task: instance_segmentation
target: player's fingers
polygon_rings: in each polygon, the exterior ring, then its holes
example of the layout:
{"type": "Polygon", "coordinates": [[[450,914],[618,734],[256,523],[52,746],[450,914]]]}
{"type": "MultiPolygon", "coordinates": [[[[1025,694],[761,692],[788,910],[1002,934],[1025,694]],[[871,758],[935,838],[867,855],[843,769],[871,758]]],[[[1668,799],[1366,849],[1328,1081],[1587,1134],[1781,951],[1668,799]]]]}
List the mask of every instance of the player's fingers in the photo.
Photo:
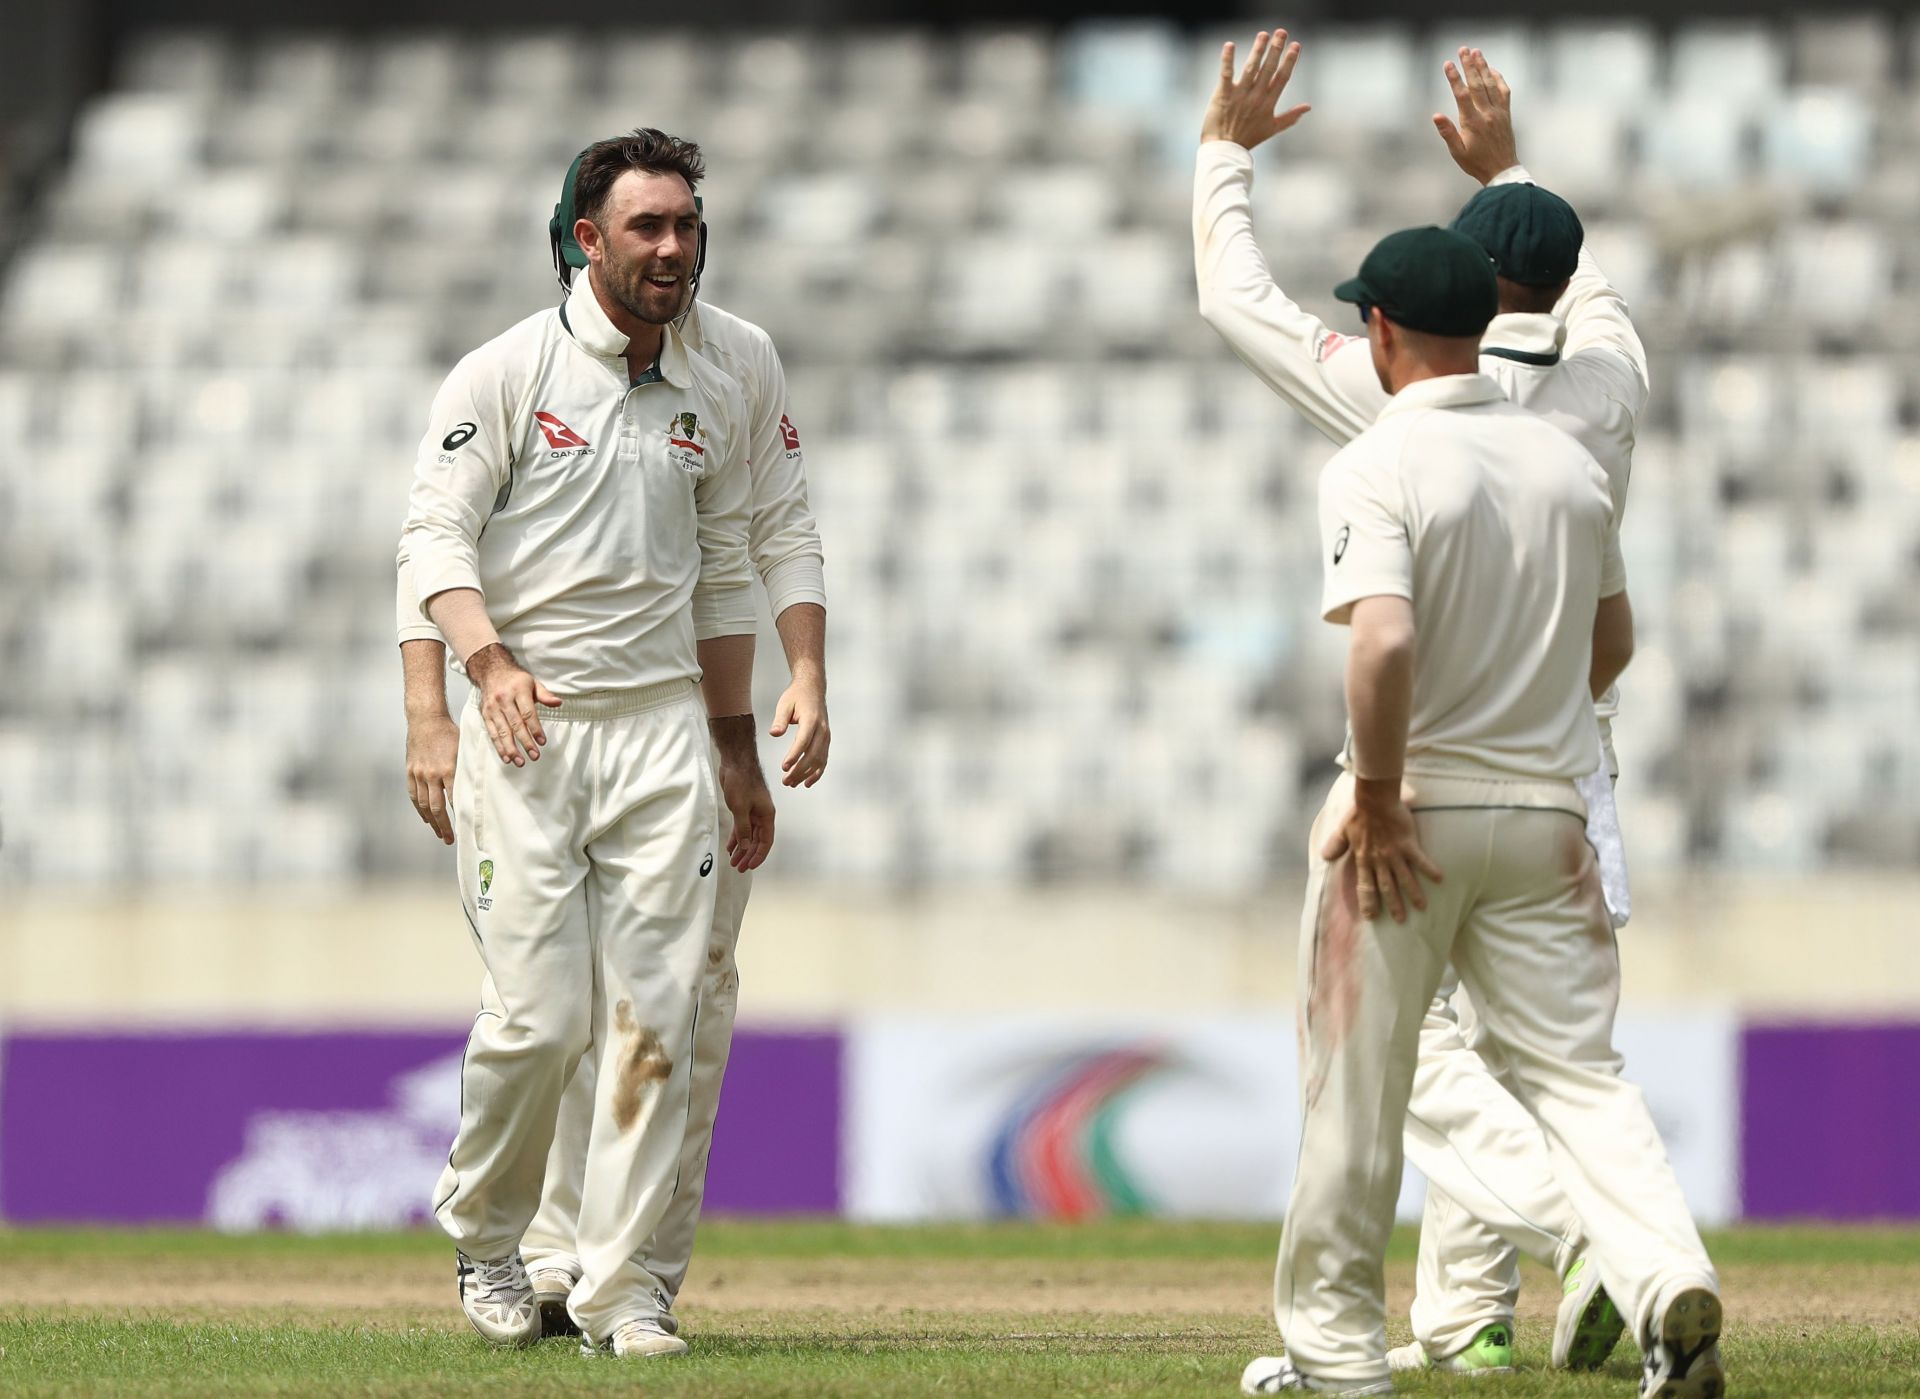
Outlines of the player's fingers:
{"type": "Polygon", "coordinates": [[[1265,30],[1257,33],[1246,63],[1241,74],[1241,84],[1259,81],[1269,45],[1269,35],[1265,30]]]}
{"type": "Polygon", "coordinates": [[[454,839],[449,813],[450,790],[445,783],[431,783],[429,787],[429,799],[430,825],[446,844],[452,844],[454,839]]]}
{"type": "Polygon", "coordinates": [[[777,737],[782,736],[797,717],[797,704],[790,692],[783,694],[777,704],[773,720],[768,730],[769,736],[777,737]]]}
{"type": "Polygon", "coordinates": [[[1275,128],[1276,134],[1292,127],[1311,110],[1310,104],[1301,104],[1276,117],[1275,128]]]}
{"type": "Polygon", "coordinates": [[[1401,891],[1391,861],[1384,858],[1377,858],[1375,865],[1375,880],[1387,911],[1394,922],[1404,922],[1406,914],[1401,891]]]}
{"type": "Polygon", "coordinates": [[[1484,107],[1490,105],[1493,94],[1488,67],[1483,53],[1475,48],[1469,55],[1467,71],[1469,88],[1478,104],[1484,107]]]}
{"type": "Polygon", "coordinates": [[[1414,909],[1424,911],[1427,906],[1426,893],[1417,876],[1410,859],[1403,855],[1394,859],[1394,878],[1399,890],[1414,909]]]}
{"type": "Polygon", "coordinates": [[[508,738],[508,729],[496,701],[489,699],[482,707],[483,724],[501,759],[505,762],[514,762],[514,753],[508,738]]]}
{"type": "Polygon", "coordinates": [[[1226,86],[1231,86],[1234,79],[1235,46],[1233,42],[1229,41],[1223,44],[1221,56],[1221,71],[1220,75],[1221,83],[1226,86]]]}
{"type": "MultiPolygon", "coordinates": [[[[1297,43],[1287,44],[1276,67],[1274,78],[1275,91],[1283,90],[1290,80],[1296,66],[1301,50],[1301,45],[1297,43]]],[[[1284,30],[1280,41],[1284,43],[1284,30]]]]}
{"type": "Polygon", "coordinates": [[[1453,120],[1442,114],[1435,114],[1432,119],[1438,133],[1451,154],[1458,158],[1464,155],[1464,144],[1459,131],[1453,120]]]}
{"type": "Polygon", "coordinates": [[[528,731],[523,717],[516,707],[503,706],[502,719],[508,730],[508,748],[510,759],[517,766],[524,766],[527,759],[538,759],[537,747],[528,731]],[[524,759],[521,754],[523,747],[526,755],[524,759]]]}
{"type": "Polygon", "coordinates": [[[1321,854],[1324,861],[1331,862],[1336,861],[1348,852],[1350,844],[1343,824],[1330,833],[1322,845],[1321,854]]]}
{"type": "Polygon", "coordinates": [[[1435,883],[1443,882],[1444,874],[1440,866],[1416,842],[1410,846],[1409,857],[1414,867],[1427,879],[1435,883]]]}
{"type": "Polygon", "coordinates": [[[537,680],[534,683],[534,697],[538,703],[547,707],[557,708],[562,707],[563,701],[543,684],[537,680]]]}
{"type": "Polygon", "coordinates": [[[1443,70],[1457,103],[1464,111],[1469,102],[1470,95],[1460,68],[1451,60],[1443,64],[1443,70]]]}
{"type": "MultiPolygon", "coordinates": [[[[531,693],[516,696],[515,702],[517,714],[525,731],[537,745],[544,745],[546,740],[531,693]]],[[[538,758],[537,749],[529,749],[529,757],[538,758]]]]}

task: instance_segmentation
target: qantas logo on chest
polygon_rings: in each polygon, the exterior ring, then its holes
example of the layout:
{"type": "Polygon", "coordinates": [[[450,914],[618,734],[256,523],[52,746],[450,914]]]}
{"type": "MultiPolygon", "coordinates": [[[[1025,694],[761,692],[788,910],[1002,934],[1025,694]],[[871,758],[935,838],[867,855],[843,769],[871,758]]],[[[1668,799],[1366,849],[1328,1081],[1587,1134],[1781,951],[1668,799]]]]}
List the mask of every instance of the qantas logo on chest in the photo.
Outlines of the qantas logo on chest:
{"type": "Polygon", "coordinates": [[[591,447],[587,441],[553,414],[545,411],[535,411],[534,418],[550,446],[556,450],[556,454],[563,450],[583,450],[591,447]]]}

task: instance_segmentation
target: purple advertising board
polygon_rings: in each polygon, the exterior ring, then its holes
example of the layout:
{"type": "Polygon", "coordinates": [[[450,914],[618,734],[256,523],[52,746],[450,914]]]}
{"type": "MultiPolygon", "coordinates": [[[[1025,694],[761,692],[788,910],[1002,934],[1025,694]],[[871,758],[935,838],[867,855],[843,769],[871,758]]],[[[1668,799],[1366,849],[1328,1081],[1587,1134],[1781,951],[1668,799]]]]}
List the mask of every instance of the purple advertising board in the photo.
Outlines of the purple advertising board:
{"type": "Polygon", "coordinates": [[[1920,1219],[1920,1091],[1920,1023],[1825,1023],[1749,1024],[1742,1040],[1742,1212],[1747,1219],[1920,1219]]]}
{"type": "MultiPolygon", "coordinates": [[[[20,1033],[0,1043],[0,1217],[16,1223],[85,1222],[205,1223],[224,1228],[371,1229],[421,1223],[457,1123],[462,1036],[457,1032],[240,1032],[167,1034],[20,1033]]],[[[734,1039],[709,1176],[708,1209],[745,1212],[835,1212],[840,1204],[841,1043],[838,1034],[742,1032],[734,1039]]]]}

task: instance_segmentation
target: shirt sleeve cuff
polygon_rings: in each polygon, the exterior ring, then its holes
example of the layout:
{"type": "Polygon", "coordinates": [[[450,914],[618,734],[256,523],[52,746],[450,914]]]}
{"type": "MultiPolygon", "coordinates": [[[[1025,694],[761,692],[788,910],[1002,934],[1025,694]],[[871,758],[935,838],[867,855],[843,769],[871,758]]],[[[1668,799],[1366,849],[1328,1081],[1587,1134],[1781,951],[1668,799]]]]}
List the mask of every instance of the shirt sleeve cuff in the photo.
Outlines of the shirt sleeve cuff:
{"type": "Polygon", "coordinates": [[[444,639],[437,627],[429,623],[418,623],[408,622],[397,626],[397,641],[400,645],[410,641],[421,640],[443,642],[444,639]]]}
{"type": "Polygon", "coordinates": [[[431,616],[427,609],[429,601],[440,593],[457,589],[471,589],[485,595],[477,572],[470,564],[457,559],[434,563],[417,557],[414,562],[414,579],[421,617],[431,624],[431,616]]]}
{"type": "Polygon", "coordinates": [[[1524,165],[1517,163],[1493,177],[1488,183],[1489,187],[1503,184],[1524,183],[1533,184],[1537,182],[1524,165]]]}
{"type": "Polygon", "coordinates": [[[827,604],[822,560],[816,555],[804,554],[782,560],[763,571],[763,578],[772,614],[776,618],[789,607],[799,603],[812,603],[825,608],[827,604]]]}
{"type": "Polygon", "coordinates": [[[695,640],[707,640],[730,635],[754,634],[757,630],[750,584],[735,587],[697,592],[691,601],[695,640]]]}

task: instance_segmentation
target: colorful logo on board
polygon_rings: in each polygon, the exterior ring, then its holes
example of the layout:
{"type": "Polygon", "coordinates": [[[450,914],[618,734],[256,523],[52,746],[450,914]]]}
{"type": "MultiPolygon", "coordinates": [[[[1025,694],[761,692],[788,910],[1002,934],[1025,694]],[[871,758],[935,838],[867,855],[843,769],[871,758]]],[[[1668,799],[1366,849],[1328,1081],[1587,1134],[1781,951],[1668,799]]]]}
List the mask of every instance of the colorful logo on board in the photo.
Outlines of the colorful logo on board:
{"type": "Polygon", "coordinates": [[[1162,1049],[1114,1048],[1074,1057],[1049,1069],[1008,1111],[990,1146],[988,1165],[993,1210],[1002,1215],[1078,1220],[1092,1217],[1142,1215],[1154,1212],[1157,1205],[1122,1158],[1118,1129],[1135,1095],[1150,1079],[1175,1067],[1162,1049]]]}

